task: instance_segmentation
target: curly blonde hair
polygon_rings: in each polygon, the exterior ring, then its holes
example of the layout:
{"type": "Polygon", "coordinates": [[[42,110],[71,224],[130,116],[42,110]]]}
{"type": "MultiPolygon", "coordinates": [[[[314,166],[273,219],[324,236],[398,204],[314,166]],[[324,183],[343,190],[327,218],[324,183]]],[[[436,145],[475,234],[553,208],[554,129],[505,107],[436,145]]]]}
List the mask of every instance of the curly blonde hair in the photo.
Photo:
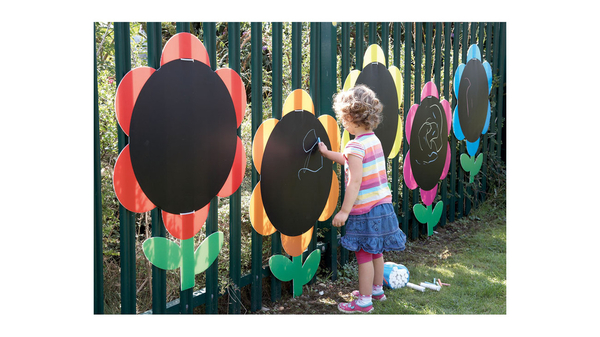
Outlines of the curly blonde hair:
{"type": "Polygon", "coordinates": [[[334,96],[334,100],[333,107],[336,112],[338,120],[348,123],[352,123],[358,126],[363,126],[368,130],[374,130],[382,121],[383,117],[382,112],[383,106],[372,90],[365,85],[360,84],[348,90],[340,92],[334,96]]]}

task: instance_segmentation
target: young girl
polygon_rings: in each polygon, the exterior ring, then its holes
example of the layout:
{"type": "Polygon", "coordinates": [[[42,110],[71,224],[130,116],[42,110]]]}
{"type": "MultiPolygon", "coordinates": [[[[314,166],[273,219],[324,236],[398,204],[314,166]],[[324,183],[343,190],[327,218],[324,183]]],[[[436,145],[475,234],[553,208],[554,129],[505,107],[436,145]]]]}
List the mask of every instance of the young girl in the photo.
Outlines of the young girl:
{"type": "Polygon", "coordinates": [[[349,90],[336,94],[334,101],[334,108],[345,129],[356,138],[347,143],[342,153],[328,150],[324,143],[319,143],[319,150],[325,158],[345,165],[346,191],[341,209],[332,220],[332,226],[341,227],[346,223],[346,233],[341,239],[341,246],[355,252],[358,264],[359,290],[352,293],[358,298],[349,303],[340,303],[337,308],[344,313],[362,312],[367,313],[373,310],[372,299],[385,300],[385,295],[382,287],[384,263],[382,252],[395,250],[400,251],[405,249],[406,236],[399,228],[397,218],[392,206],[391,195],[388,185],[385,160],[381,143],[373,131],[382,120],[381,112],[383,107],[372,90],[363,85],[357,85],[349,90]]]}

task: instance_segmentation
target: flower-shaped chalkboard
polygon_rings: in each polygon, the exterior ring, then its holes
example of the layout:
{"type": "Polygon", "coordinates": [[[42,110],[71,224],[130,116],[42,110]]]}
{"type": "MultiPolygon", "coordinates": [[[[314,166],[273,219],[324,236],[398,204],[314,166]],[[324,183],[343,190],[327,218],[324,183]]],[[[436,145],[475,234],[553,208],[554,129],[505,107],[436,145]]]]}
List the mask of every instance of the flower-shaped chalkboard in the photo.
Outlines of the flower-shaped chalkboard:
{"type": "MultiPolygon", "coordinates": [[[[383,106],[382,113],[383,117],[382,121],[374,131],[375,135],[380,139],[384,153],[385,158],[393,158],[399,153],[402,143],[403,124],[399,112],[400,105],[402,104],[403,90],[403,85],[402,76],[400,70],[395,66],[386,67],[386,58],[380,46],[373,44],[365,51],[362,71],[355,69],[349,73],[344,83],[343,90],[347,90],[358,84],[363,84],[373,90],[383,106]]],[[[352,137],[345,129],[342,138],[342,149],[352,137]]]]}
{"type": "Polygon", "coordinates": [[[416,202],[413,208],[416,219],[428,225],[428,235],[433,234],[433,229],[439,220],[443,209],[443,201],[438,202],[432,212],[432,204],[437,194],[438,182],[446,177],[450,164],[450,146],[448,142],[451,126],[451,109],[447,100],[440,101],[438,90],[433,82],[427,82],[422,91],[420,104],[413,104],[408,113],[405,126],[406,138],[410,148],[404,161],[403,171],[404,181],[409,189],[420,187],[420,196],[427,208],[416,202]]]}
{"type": "Polygon", "coordinates": [[[208,237],[194,254],[193,237],[202,227],[206,219],[210,202],[217,195],[223,197],[230,195],[240,186],[245,168],[245,155],[241,140],[237,135],[237,129],[241,123],[246,105],[246,93],[240,76],[232,69],[220,69],[214,72],[209,65],[208,53],[200,41],[190,33],[181,33],[174,36],[166,43],[161,58],[161,67],[157,69],[146,67],[135,68],[126,74],[120,83],[116,95],[116,117],[121,128],[129,137],[129,144],[125,146],[117,159],[113,183],[116,195],[123,206],[133,212],[145,212],[156,207],[161,209],[166,229],[175,237],[181,240],[181,247],[165,238],[156,237],[146,240],[143,245],[145,255],[156,266],[165,269],[181,268],[182,290],[193,287],[194,275],[206,269],[218,255],[223,241],[223,234],[218,232],[208,237]]]}
{"type": "Polygon", "coordinates": [[[298,89],[290,94],[284,103],[281,121],[273,118],[264,121],[257,130],[253,140],[252,155],[255,168],[260,175],[260,179],[253,191],[250,203],[250,219],[253,227],[260,235],[267,236],[280,231],[283,249],[293,258],[293,262],[281,255],[272,256],[269,263],[274,276],[283,281],[294,280],[294,294],[299,296],[303,285],[313,277],[320,260],[320,250],[313,251],[303,266],[301,262],[301,255],[310,243],[317,220],[324,221],[331,217],[336,208],[339,195],[339,183],[331,161],[323,159],[318,149],[318,140],[324,142],[328,148],[339,148],[339,128],[335,119],[329,115],[315,116],[312,100],[306,91],[298,89]]]}
{"type": "Polygon", "coordinates": [[[453,84],[455,95],[457,98],[457,104],[454,111],[453,124],[453,130],[457,139],[466,141],[467,154],[462,154],[460,158],[461,165],[465,171],[470,172],[470,182],[474,182],[474,177],[480,170],[483,159],[482,155],[475,158],[478,151],[481,135],[487,133],[489,127],[491,114],[491,107],[489,99],[489,95],[492,85],[492,73],[490,64],[486,61],[482,62],[482,58],[478,46],[474,44],[469,47],[467,54],[467,60],[466,64],[461,64],[456,68],[453,84]]]}

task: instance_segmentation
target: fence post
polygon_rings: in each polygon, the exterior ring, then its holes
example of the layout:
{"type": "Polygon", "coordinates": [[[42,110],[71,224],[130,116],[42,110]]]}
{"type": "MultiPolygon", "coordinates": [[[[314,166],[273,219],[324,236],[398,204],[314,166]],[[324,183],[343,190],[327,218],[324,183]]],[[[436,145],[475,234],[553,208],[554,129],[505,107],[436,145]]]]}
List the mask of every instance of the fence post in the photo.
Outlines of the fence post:
{"type": "MultiPolygon", "coordinates": [[[[193,287],[182,291],[180,289],[180,299],[179,312],[182,314],[189,314],[193,313],[193,287]]],[[[190,30],[190,22],[176,22],[176,33],[189,32],[190,30]]]]}
{"type": "MultiPolygon", "coordinates": [[[[219,293],[218,286],[218,259],[215,260],[206,271],[206,289],[205,312],[208,314],[214,314],[218,313],[218,297],[219,293]]],[[[218,68],[216,54],[216,24],[213,22],[203,22],[202,25],[204,44],[209,56],[211,69],[214,71],[218,68]]],[[[210,203],[208,216],[206,222],[206,237],[218,231],[218,212],[219,196],[214,196],[210,203]]]]}
{"type": "MultiPolygon", "coordinates": [[[[414,74],[415,78],[414,91],[414,99],[413,104],[420,104],[421,87],[421,83],[422,49],[422,40],[423,36],[422,29],[423,24],[418,22],[415,25],[415,46],[414,50],[415,60],[415,69],[414,74]]],[[[412,239],[417,239],[420,233],[420,224],[417,220],[411,216],[412,222],[412,239]]],[[[420,193],[419,194],[420,187],[416,187],[412,192],[412,205],[419,203],[420,193]]],[[[407,213],[412,214],[412,206],[407,213]]]]}
{"type": "MultiPolygon", "coordinates": [[[[342,25],[341,48],[342,49],[341,62],[341,85],[343,88],[343,83],[348,75],[350,71],[350,23],[345,21],[342,25]]],[[[340,201],[341,203],[345,194],[345,172],[342,166],[340,170],[340,201]]],[[[348,262],[348,257],[349,253],[348,250],[341,246],[340,247],[340,265],[343,266],[348,262]]],[[[345,236],[345,226],[342,225],[340,234],[345,236]]],[[[343,133],[343,128],[341,128],[340,132],[343,133]]],[[[340,149],[335,149],[335,151],[340,151],[340,149]]]]}
{"type": "Polygon", "coordinates": [[[505,75],[506,77],[506,22],[500,23],[500,49],[501,51],[499,56],[500,82],[499,93],[497,98],[498,100],[497,131],[498,129],[497,138],[498,153],[497,157],[506,161],[506,154],[502,151],[503,145],[506,146],[502,141],[505,137],[505,129],[502,125],[505,123],[505,119],[503,118],[504,100],[504,86],[506,82],[505,75]]]}
{"type": "MultiPolygon", "coordinates": [[[[136,314],[136,271],[135,248],[135,214],[127,210],[120,203],[119,208],[120,230],[120,254],[121,276],[121,314],[136,314]]],[[[115,37],[115,63],[116,79],[117,85],[128,71],[131,70],[130,41],[130,24],[126,22],[124,23],[114,23],[115,37]]],[[[128,138],[117,123],[118,132],[118,148],[119,152],[128,144],[128,138]]]]}
{"type": "MultiPolygon", "coordinates": [[[[412,45],[412,23],[408,22],[404,22],[405,34],[405,53],[404,76],[404,94],[403,105],[404,109],[403,117],[403,121],[405,121],[411,104],[410,100],[411,76],[411,59],[412,51],[411,53],[412,45]]],[[[402,185],[402,209],[403,213],[402,222],[402,230],[408,237],[409,233],[408,229],[409,229],[408,221],[410,218],[409,207],[409,189],[404,182],[402,185]]],[[[408,151],[408,145],[406,137],[402,137],[403,141],[402,152],[403,150],[403,158],[405,158],[408,151]]]]}
{"type": "MultiPolygon", "coordinates": [[[[283,55],[282,51],[283,47],[283,24],[280,22],[274,22],[272,25],[272,52],[273,56],[272,69],[272,118],[281,119],[283,94],[282,93],[282,61],[283,55]]],[[[280,255],[282,252],[281,239],[281,235],[279,231],[277,231],[271,235],[271,255],[280,255]]],[[[281,281],[275,277],[271,277],[271,301],[274,302],[281,298],[281,281]]]]}
{"type": "MultiPolygon", "coordinates": [[[[262,23],[254,21],[251,25],[251,76],[252,90],[251,95],[252,125],[252,139],[258,128],[262,122],[262,31],[262,23]]],[[[254,312],[262,308],[262,236],[252,228],[252,259],[251,272],[252,276],[251,295],[251,311],[254,312]]],[[[252,190],[258,182],[258,173],[253,165],[252,172],[252,190]]]]}
{"type": "MultiPolygon", "coordinates": [[[[332,109],[332,98],[336,91],[337,77],[337,67],[336,63],[337,53],[337,30],[335,25],[330,22],[321,23],[320,32],[320,66],[319,70],[320,74],[319,82],[320,86],[320,106],[318,115],[327,114],[336,117],[332,109]]],[[[329,245],[325,255],[325,265],[332,271],[331,280],[337,280],[337,228],[331,225],[332,221],[331,218],[320,224],[329,229],[325,239],[329,245]]],[[[335,162],[332,167],[334,171],[336,167],[335,162]]]]}
{"type": "Polygon", "coordinates": [[[364,22],[355,22],[355,55],[356,63],[354,69],[362,69],[363,63],[363,59],[365,50],[364,43],[364,22]]]}
{"type": "MultiPolygon", "coordinates": [[[[450,59],[451,41],[450,43],[451,31],[451,23],[447,21],[444,25],[444,43],[445,47],[444,54],[444,75],[443,94],[445,99],[449,102],[451,101],[451,97],[449,85],[450,79],[450,68],[451,66],[450,59]]],[[[448,187],[449,173],[446,177],[442,183],[442,187],[441,198],[444,203],[444,206],[442,216],[440,220],[440,226],[444,227],[446,223],[448,214],[449,204],[447,195],[448,187]]],[[[447,153],[447,156],[452,154],[451,153],[447,153]]],[[[450,134],[449,139],[452,137],[450,134]]],[[[449,120],[448,123],[452,123],[449,120]]]]}
{"type": "Polygon", "coordinates": [[[96,23],[94,23],[94,314],[100,314],[104,313],[103,260],[102,209],[101,178],[100,146],[99,133],[99,119],[98,96],[97,73],[96,34],[96,23]]]}
{"type": "MultiPolygon", "coordinates": [[[[230,196],[230,213],[229,217],[230,223],[230,243],[229,248],[230,252],[229,263],[229,276],[232,283],[228,290],[229,294],[229,313],[240,313],[241,295],[240,287],[241,279],[241,185],[236,192],[230,196]]],[[[229,67],[240,75],[240,22],[232,22],[228,24],[229,52],[229,67]]],[[[241,127],[237,129],[237,133],[241,138],[241,127]]]]}
{"type": "MultiPolygon", "coordinates": [[[[166,270],[157,267],[152,264],[152,310],[153,314],[164,314],[166,311],[166,270]]],[[[160,22],[147,22],[148,50],[148,66],[156,69],[160,68],[160,61],[162,50],[162,34],[160,22]]],[[[166,230],[163,223],[160,209],[156,208],[151,211],[152,233],[152,237],[166,237],[166,230]]]]}
{"type": "MultiPolygon", "coordinates": [[[[321,76],[320,69],[321,59],[320,61],[321,37],[320,32],[322,23],[311,22],[310,27],[310,74],[309,93],[313,102],[315,110],[315,116],[319,116],[320,112],[321,93],[319,89],[321,76]]],[[[314,226],[313,234],[307,249],[302,255],[303,262],[307,258],[310,253],[316,249],[317,243],[317,237],[319,225],[319,221],[315,221],[314,226]]],[[[307,284],[309,285],[313,284],[316,279],[316,274],[307,284]]]]}
{"type": "MultiPolygon", "coordinates": [[[[391,177],[392,181],[391,185],[392,193],[392,200],[397,218],[399,214],[399,190],[400,186],[399,179],[399,159],[400,155],[399,154],[392,159],[391,168],[391,177]]],[[[394,40],[393,51],[393,65],[400,69],[401,44],[401,32],[400,23],[396,22],[393,27],[394,40]]],[[[404,123],[403,112],[399,107],[399,112],[401,119],[397,122],[404,123]]],[[[401,138],[404,139],[405,138],[402,134],[401,138]]],[[[401,222],[400,218],[398,222],[401,222]]],[[[404,102],[402,105],[405,106],[404,102]]],[[[402,95],[405,93],[401,93],[402,95]]],[[[404,131],[404,124],[403,129],[404,131]]]]}

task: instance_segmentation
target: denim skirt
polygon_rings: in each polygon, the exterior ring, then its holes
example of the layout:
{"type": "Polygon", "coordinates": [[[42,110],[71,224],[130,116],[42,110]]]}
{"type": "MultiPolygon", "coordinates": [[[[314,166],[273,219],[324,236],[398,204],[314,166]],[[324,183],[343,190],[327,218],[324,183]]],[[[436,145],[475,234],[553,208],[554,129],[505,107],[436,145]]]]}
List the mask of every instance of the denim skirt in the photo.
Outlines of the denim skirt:
{"type": "Polygon", "coordinates": [[[376,205],[368,213],[357,215],[350,215],[346,223],[346,233],[340,240],[340,244],[345,248],[351,251],[357,251],[361,249],[372,254],[378,254],[387,251],[403,251],[405,248],[406,236],[404,232],[399,228],[399,224],[391,203],[376,205]]]}

